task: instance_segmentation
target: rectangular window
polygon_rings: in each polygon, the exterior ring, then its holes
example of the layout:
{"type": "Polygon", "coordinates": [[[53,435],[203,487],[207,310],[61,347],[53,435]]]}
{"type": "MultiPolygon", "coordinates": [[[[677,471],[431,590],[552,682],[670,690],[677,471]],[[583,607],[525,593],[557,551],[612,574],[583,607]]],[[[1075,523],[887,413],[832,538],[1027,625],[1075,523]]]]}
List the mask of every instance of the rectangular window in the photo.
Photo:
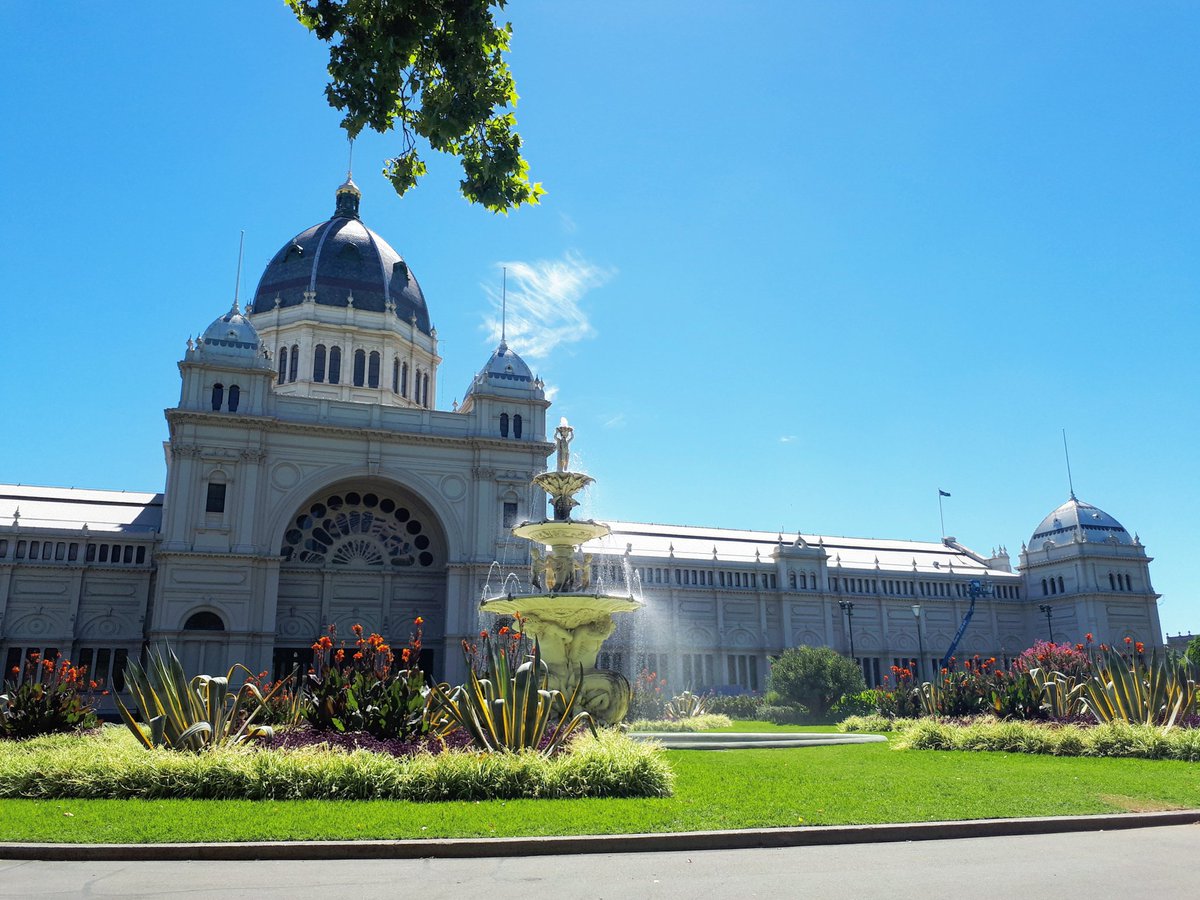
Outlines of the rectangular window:
{"type": "Polygon", "coordinates": [[[58,542],[55,546],[55,552],[54,556],[55,560],[60,561],[66,559],[66,546],[65,542],[58,542]]]}
{"type": "Polygon", "coordinates": [[[207,487],[206,508],[206,513],[223,513],[225,509],[226,491],[227,485],[222,483],[216,483],[210,482],[207,487]]]}
{"type": "Polygon", "coordinates": [[[96,549],[97,545],[93,543],[89,543],[86,548],[85,557],[85,562],[94,562],[96,558],[96,549]]]}
{"type": "Polygon", "coordinates": [[[108,562],[109,545],[99,545],[99,562],[104,563],[108,562]]]}
{"type": "Polygon", "coordinates": [[[133,562],[133,553],[134,549],[133,545],[125,545],[123,553],[123,562],[128,564],[133,562]]]}
{"type": "Polygon", "coordinates": [[[35,560],[38,558],[40,550],[40,541],[30,541],[29,546],[29,560],[35,560]]]}
{"type": "MultiPolygon", "coordinates": [[[[78,559],[79,543],[70,543],[68,550],[68,561],[75,561],[78,559]]],[[[1,552],[0,556],[4,555],[1,552]]]]}
{"type": "Polygon", "coordinates": [[[136,561],[137,564],[144,564],[146,557],[146,550],[145,546],[140,546],[137,548],[136,561]]]}
{"type": "Polygon", "coordinates": [[[517,503],[513,502],[505,502],[503,505],[503,517],[502,524],[504,528],[510,528],[516,524],[517,516],[517,503]]]}
{"type": "Polygon", "coordinates": [[[8,539],[0,539],[0,559],[7,557],[8,545],[8,539]]]}

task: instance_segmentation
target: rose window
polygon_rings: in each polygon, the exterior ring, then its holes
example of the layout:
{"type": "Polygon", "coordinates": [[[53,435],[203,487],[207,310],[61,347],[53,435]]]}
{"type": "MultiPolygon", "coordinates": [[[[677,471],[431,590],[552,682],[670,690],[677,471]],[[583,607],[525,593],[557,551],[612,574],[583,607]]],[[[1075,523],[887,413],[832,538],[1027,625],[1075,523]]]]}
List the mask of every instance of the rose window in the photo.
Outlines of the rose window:
{"type": "Polygon", "coordinates": [[[407,507],[388,497],[351,491],[332,495],[314,504],[296,518],[285,534],[281,553],[284,561],[318,565],[357,567],[431,567],[434,562],[431,539],[424,531],[424,525],[407,507]]]}

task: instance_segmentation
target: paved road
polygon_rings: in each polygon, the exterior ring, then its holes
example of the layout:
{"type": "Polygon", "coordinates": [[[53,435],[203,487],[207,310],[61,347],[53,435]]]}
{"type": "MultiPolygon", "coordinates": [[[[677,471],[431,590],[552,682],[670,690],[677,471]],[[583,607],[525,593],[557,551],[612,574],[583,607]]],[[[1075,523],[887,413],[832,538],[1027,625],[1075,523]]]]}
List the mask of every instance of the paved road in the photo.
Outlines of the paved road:
{"type": "Polygon", "coordinates": [[[38,862],[0,861],[0,898],[28,898],[254,898],[339,897],[351,890],[354,897],[416,896],[433,900],[499,895],[508,898],[530,897],[535,889],[544,899],[693,900],[700,898],[877,898],[925,900],[1083,895],[1089,900],[1194,899],[1200,890],[1200,825],[1088,833],[776,849],[545,857],[529,860],[502,858],[463,860],[272,862],[38,862]]]}

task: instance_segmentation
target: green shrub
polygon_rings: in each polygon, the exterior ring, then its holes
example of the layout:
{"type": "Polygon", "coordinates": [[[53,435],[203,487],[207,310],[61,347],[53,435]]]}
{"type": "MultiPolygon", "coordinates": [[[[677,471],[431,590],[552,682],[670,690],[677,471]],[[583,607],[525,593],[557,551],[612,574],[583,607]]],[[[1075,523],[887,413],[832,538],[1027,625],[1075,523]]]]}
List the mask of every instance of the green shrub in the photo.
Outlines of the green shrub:
{"type": "Polygon", "coordinates": [[[714,714],[725,715],[735,719],[750,720],[756,717],[757,708],[762,699],[756,695],[750,694],[739,694],[735,695],[716,695],[710,698],[708,705],[708,711],[714,714]]]}
{"type": "Polygon", "coordinates": [[[30,653],[22,668],[15,666],[0,684],[0,737],[17,739],[94,727],[97,723],[90,691],[99,688],[99,684],[86,682],[86,669],[74,666],[65,658],[41,660],[39,653],[30,653]]]}
{"type": "Polygon", "coordinates": [[[1167,729],[1117,722],[1085,727],[1020,721],[987,719],[965,725],[922,719],[905,728],[893,745],[899,749],[980,751],[1099,757],[1124,757],[1200,761],[1200,729],[1167,729]]]}
{"type": "Polygon", "coordinates": [[[787,649],[771,663],[770,688],[792,703],[804,706],[818,719],[825,719],[833,705],[844,695],[865,691],[866,687],[861,670],[856,662],[827,647],[801,647],[787,649]]]}
{"type": "Polygon", "coordinates": [[[392,800],[418,801],[604,797],[665,797],[671,795],[673,776],[659,746],[633,740],[613,730],[576,735],[566,752],[550,757],[529,751],[507,754],[481,754],[471,751],[454,751],[401,758],[359,750],[350,753],[314,747],[291,751],[225,746],[200,754],[182,754],[163,750],[143,751],[123,728],[106,727],[97,734],[51,736],[9,743],[0,757],[0,797],[42,799],[79,798],[115,799],[392,800]]]}
{"type": "Polygon", "coordinates": [[[708,713],[701,715],[680,719],[662,719],[656,720],[640,719],[629,724],[629,730],[641,732],[660,732],[683,733],[702,732],[722,728],[730,728],[734,724],[728,716],[708,713]]]}
{"type": "Polygon", "coordinates": [[[805,707],[795,704],[785,704],[774,705],[763,704],[756,708],[755,719],[781,725],[794,725],[803,724],[809,720],[809,712],[805,707]]]}
{"type": "Polygon", "coordinates": [[[878,711],[878,690],[869,689],[863,691],[845,695],[834,704],[831,710],[831,715],[838,720],[851,716],[858,716],[874,714],[878,711]]]}
{"type": "Polygon", "coordinates": [[[848,717],[838,724],[838,731],[851,733],[858,732],[884,733],[889,732],[898,732],[906,730],[920,720],[912,718],[894,718],[878,714],[868,714],[870,715],[848,717]]]}

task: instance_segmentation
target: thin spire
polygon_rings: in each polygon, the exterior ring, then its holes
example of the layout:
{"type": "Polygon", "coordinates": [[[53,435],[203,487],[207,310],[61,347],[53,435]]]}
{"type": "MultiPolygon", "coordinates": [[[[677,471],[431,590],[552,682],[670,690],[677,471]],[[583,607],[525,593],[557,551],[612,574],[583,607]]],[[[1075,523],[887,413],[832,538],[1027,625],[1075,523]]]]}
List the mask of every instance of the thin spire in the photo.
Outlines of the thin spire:
{"type": "Polygon", "coordinates": [[[240,232],[239,247],[239,251],[237,267],[237,273],[235,285],[235,296],[233,304],[233,313],[239,313],[240,284],[243,261],[244,241],[244,230],[240,232]]]}
{"type": "Polygon", "coordinates": [[[502,333],[501,342],[506,343],[506,278],[507,268],[502,266],[502,333]]]}
{"type": "Polygon", "coordinates": [[[1065,426],[1062,430],[1063,443],[1070,493],[1070,500],[1077,500],[1073,487],[1073,482],[1070,464],[1065,426]]]}
{"type": "Polygon", "coordinates": [[[347,180],[352,181],[353,152],[354,142],[354,137],[348,138],[349,148],[348,161],[347,180]]]}

